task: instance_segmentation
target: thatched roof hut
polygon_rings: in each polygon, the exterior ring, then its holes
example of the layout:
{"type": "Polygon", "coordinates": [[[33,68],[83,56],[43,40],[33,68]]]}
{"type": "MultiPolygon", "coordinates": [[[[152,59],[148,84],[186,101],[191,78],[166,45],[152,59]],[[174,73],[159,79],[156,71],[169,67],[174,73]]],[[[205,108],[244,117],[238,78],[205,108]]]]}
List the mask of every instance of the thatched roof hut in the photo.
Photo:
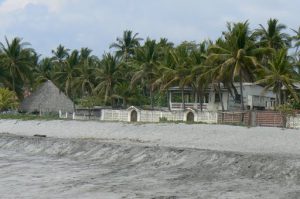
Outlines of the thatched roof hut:
{"type": "Polygon", "coordinates": [[[20,110],[22,111],[29,112],[36,112],[45,113],[56,112],[56,113],[60,110],[64,112],[73,112],[74,109],[73,102],[62,92],[49,80],[45,82],[40,86],[40,87],[29,96],[24,99],[20,106],[20,110]]]}

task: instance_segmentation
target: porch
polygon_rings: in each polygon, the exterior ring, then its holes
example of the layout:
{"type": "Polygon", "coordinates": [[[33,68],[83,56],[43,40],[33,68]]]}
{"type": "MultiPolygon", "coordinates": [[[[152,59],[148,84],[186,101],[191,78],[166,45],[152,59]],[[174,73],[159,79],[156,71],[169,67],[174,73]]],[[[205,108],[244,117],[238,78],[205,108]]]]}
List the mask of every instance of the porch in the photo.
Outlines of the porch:
{"type": "MultiPolygon", "coordinates": [[[[201,106],[200,103],[182,103],[174,102],[170,102],[170,109],[173,110],[183,110],[187,108],[189,108],[197,110],[201,110],[201,106]]],[[[207,110],[207,105],[209,104],[205,103],[202,103],[202,110],[207,110]]]]}

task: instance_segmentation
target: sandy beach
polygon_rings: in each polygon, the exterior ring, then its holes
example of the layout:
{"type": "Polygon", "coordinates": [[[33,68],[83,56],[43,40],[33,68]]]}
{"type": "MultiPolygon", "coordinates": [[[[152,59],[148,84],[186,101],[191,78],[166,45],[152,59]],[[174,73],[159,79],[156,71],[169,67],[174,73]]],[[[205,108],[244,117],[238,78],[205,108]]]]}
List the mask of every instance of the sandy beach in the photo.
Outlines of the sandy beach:
{"type": "Polygon", "coordinates": [[[122,199],[126,198],[177,199],[181,198],[192,199],[234,199],[238,198],[247,199],[294,199],[300,197],[300,148],[299,144],[300,134],[298,130],[259,127],[251,128],[237,126],[219,125],[162,123],[158,124],[136,124],[109,122],[77,121],[36,121],[0,120],[0,193],[3,198],[55,198],[122,199]],[[36,138],[35,134],[48,136],[36,138]]]}
{"type": "Polygon", "coordinates": [[[127,143],[130,142],[141,144],[177,147],[228,151],[258,153],[293,154],[300,155],[300,130],[294,129],[286,129],[267,127],[254,127],[250,128],[238,126],[223,125],[219,125],[172,123],[139,124],[111,122],[81,121],[66,121],[62,120],[46,121],[31,121],[9,120],[0,120],[0,133],[9,133],[19,135],[23,135],[32,136],[36,134],[41,134],[49,137],[64,138],[92,138],[103,139],[107,141],[127,143]]]}

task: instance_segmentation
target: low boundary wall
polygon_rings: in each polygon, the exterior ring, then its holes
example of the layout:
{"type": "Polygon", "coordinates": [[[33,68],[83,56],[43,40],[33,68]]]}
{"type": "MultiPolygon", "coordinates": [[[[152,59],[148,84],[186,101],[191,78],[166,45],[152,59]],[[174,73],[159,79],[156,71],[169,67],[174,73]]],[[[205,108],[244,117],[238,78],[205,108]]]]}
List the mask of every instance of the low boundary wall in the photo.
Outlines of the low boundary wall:
{"type": "Polygon", "coordinates": [[[109,121],[123,121],[130,122],[131,120],[131,111],[135,110],[137,113],[137,121],[140,122],[150,122],[171,121],[187,121],[187,115],[190,111],[193,114],[194,118],[193,122],[213,123],[217,123],[217,117],[218,113],[216,112],[209,112],[205,111],[201,112],[191,111],[193,110],[179,111],[174,111],[142,110],[137,109],[129,110],[115,110],[103,109],[102,112],[100,120],[109,121]]]}
{"type": "Polygon", "coordinates": [[[209,123],[232,124],[250,126],[260,126],[279,127],[296,128],[300,128],[300,114],[295,114],[294,116],[284,117],[280,112],[272,111],[256,111],[234,112],[222,112],[196,111],[192,109],[187,109],[184,111],[143,110],[134,107],[131,107],[127,109],[114,110],[112,109],[102,109],[98,115],[94,115],[90,116],[80,114],[70,113],[61,113],[59,114],[61,118],[84,120],[118,121],[130,122],[132,115],[131,116],[132,111],[136,111],[136,122],[154,122],[167,121],[198,122],[209,123]]]}

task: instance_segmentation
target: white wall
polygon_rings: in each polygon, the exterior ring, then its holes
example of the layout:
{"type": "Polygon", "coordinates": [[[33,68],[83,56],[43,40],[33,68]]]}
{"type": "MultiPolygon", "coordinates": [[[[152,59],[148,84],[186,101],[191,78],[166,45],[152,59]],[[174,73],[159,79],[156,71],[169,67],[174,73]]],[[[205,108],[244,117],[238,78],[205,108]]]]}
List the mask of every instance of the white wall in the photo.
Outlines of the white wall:
{"type": "Polygon", "coordinates": [[[287,127],[290,128],[298,128],[296,129],[300,128],[300,114],[298,114],[294,117],[291,117],[287,118],[287,127]]]}
{"type": "MultiPolygon", "coordinates": [[[[186,116],[188,112],[193,112],[194,116],[195,122],[214,123],[217,123],[217,112],[210,112],[206,111],[200,112],[201,111],[197,112],[191,110],[181,111],[160,111],[152,110],[154,111],[148,110],[139,110],[137,111],[138,117],[138,121],[143,122],[159,122],[161,117],[162,118],[166,118],[168,122],[169,121],[186,121],[186,116]]],[[[120,121],[129,122],[130,120],[130,114],[132,110],[117,110],[104,109],[102,112],[101,116],[101,120],[106,121],[120,121]]]]}
{"type": "MultiPolygon", "coordinates": [[[[253,106],[261,106],[265,107],[266,105],[266,100],[267,102],[269,107],[271,103],[271,98],[275,98],[275,94],[271,91],[268,91],[264,92],[264,88],[258,85],[257,85],[250,83],[244,83],[243,88],[244,102],[245,106],[249,105],[252,109],[253,106]],[[258,101],[255,96],[259,96],[258,101]]],[[[232,97],[230,95],[229,104],[229,110],[236,110],[240,108],[240,104],[234,103],[234,101],[232,97]]],[[[240,94],[240,88],[238,84],[235,85],[238,93],[240,94]]]]}

